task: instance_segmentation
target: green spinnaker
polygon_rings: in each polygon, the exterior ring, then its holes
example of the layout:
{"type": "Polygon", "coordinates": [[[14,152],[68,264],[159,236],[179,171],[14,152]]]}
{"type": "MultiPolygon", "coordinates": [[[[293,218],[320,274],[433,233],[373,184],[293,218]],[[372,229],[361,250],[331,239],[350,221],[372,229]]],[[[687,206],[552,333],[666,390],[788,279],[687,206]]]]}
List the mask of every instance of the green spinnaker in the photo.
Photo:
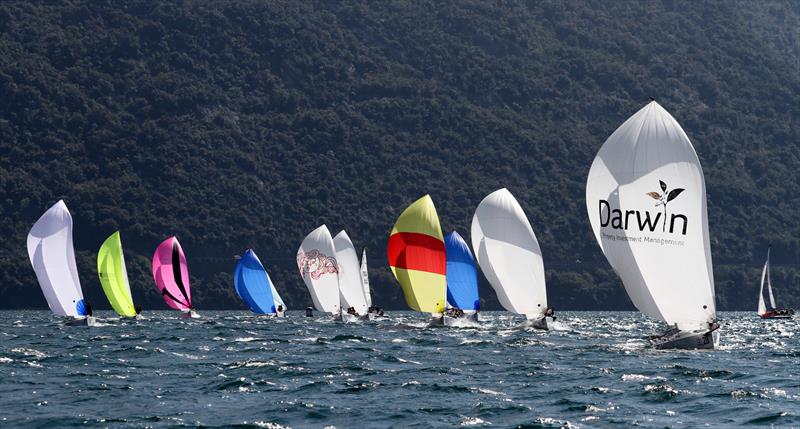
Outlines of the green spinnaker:
{"type": "Polygon", "coordinates": [[[107,238],[100,248],[98,255],[98,272],[100,281],[103,289],[113,309],[122,317],[135,317],[136,313],[130,290],[119,231],[117,231],[107,238]]]}

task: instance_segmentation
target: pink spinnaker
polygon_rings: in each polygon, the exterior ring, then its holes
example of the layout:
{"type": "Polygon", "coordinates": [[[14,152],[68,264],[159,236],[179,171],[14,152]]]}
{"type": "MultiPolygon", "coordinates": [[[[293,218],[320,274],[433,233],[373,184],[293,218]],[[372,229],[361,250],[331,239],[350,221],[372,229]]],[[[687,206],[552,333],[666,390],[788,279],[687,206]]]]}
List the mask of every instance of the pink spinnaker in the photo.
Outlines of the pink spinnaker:
{"type": "Polygon", "coordinates": [[[165,240],[157,247],[152,260],[152,270],[155,282],[159,291],[168,306],[175,309],[184,311],[190,310],[192,306],[188,267],[184,253],[177,239],[173,236],[165,240]]]}

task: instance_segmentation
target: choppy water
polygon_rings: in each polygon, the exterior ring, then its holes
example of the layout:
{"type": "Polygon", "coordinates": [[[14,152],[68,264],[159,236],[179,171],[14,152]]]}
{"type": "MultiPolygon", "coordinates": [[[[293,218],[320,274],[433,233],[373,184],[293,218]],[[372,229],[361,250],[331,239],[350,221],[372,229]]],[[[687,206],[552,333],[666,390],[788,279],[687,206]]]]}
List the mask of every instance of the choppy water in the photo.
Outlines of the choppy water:
{"type": "Polygon", "coordinates": [[[460,426],[527,427],[663,427],[800,426],[800,349],[797,321],[758,321],[752,313],[722,313],[723,333],[721,351],[655,351],[648,348],[643,338],[659,329],[638,313],[561,312],[559,330],[547,332],[514,328],[522,320],[504,312],[481,313],[484,320],[477,328],[426,328],[423,315],[391,312],[391,320],[348,325],[323,319],[306,319],[297,312],[282,320],[260,318],[241,312],[202,312],[202,320],[178,319],[173,312],[147,312],[148,320],[120,322],[107,313],[98,315],[104,327],[68,327],[45,311],[2,312],[0,318],[0,427],[129,427],[220,426],[257,427],[451,427],[460,426]]]}

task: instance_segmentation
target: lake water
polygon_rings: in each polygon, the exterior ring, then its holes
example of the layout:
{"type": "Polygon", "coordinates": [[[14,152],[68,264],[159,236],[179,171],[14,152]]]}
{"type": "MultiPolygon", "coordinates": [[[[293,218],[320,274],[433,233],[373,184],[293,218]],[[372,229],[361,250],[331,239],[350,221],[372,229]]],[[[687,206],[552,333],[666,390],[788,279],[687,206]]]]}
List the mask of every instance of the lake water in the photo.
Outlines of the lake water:
{"type": "Polygon", "coordinates": [[[720,313],[723,334],[719,351],[656,351],[649,348],[643,337],[659,332],[658,325],[633,312],[559,312],[558,329],[547,332],[515,328],[523,319],[504,312],[485,312],[479,327],[425,327],[425,316],[408,312],[391,312],[388,320],[345,325],[325,318],[307,319],[296,311],[283,320],[267,319],[240,312],[201,312],[201,320],[180,319],[174,312],[146,312],[147,320],[121,322],[108,313],[98,312],[102,327],[67,327],[46,311],[1,311],[0,316],[0,427],[270,427],[486,427],[663,427],[800,426],[800,347],[797,321],[759,321],[753,313],[720,313]]]}

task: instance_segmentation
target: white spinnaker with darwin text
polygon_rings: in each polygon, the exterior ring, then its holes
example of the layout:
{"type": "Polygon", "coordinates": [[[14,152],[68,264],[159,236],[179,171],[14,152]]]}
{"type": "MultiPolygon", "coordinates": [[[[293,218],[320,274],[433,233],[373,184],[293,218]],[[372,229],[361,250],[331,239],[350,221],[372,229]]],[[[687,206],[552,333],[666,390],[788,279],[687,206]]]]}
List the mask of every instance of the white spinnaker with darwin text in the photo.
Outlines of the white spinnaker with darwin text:
{"type": "Polygon", "coordinates": [[[72,236],[72,218],[63,200],[60,200],[39,218],[30,231],[27,238],[27,250],[38,281],[50,309],[56,315],[78,317],[77,304],[83,297],[76,266],[72,236]]]}
{"type": "Polygon", "coordinates": [[[600,149],[590,169],[586,189],[587,210],[595,236],[610,264],[620,277],[633,304],[647,316],[685,330],[704,329],[715,319],[715,296],[707,217],[705,181],[699,159],[688,137],[674,118],[654,100],[625,121],[606,141],[600,149]],[[659,204],[659,196],[665,200],[674,197],[665,206],[659,204]]]}
{"type": "Polygon", "coordinates": [[[490,194],[481,201],[474,214],[471,227],[472,246],[479,265],[490,284],[495,291],[501,304],[506,310],[520,314],[524,314],[530,319],[541,317],[547,307],[546,287],[542,255],[537,239],[529,222],[519,203],[507,189],[503,188],[490,194]]]}

